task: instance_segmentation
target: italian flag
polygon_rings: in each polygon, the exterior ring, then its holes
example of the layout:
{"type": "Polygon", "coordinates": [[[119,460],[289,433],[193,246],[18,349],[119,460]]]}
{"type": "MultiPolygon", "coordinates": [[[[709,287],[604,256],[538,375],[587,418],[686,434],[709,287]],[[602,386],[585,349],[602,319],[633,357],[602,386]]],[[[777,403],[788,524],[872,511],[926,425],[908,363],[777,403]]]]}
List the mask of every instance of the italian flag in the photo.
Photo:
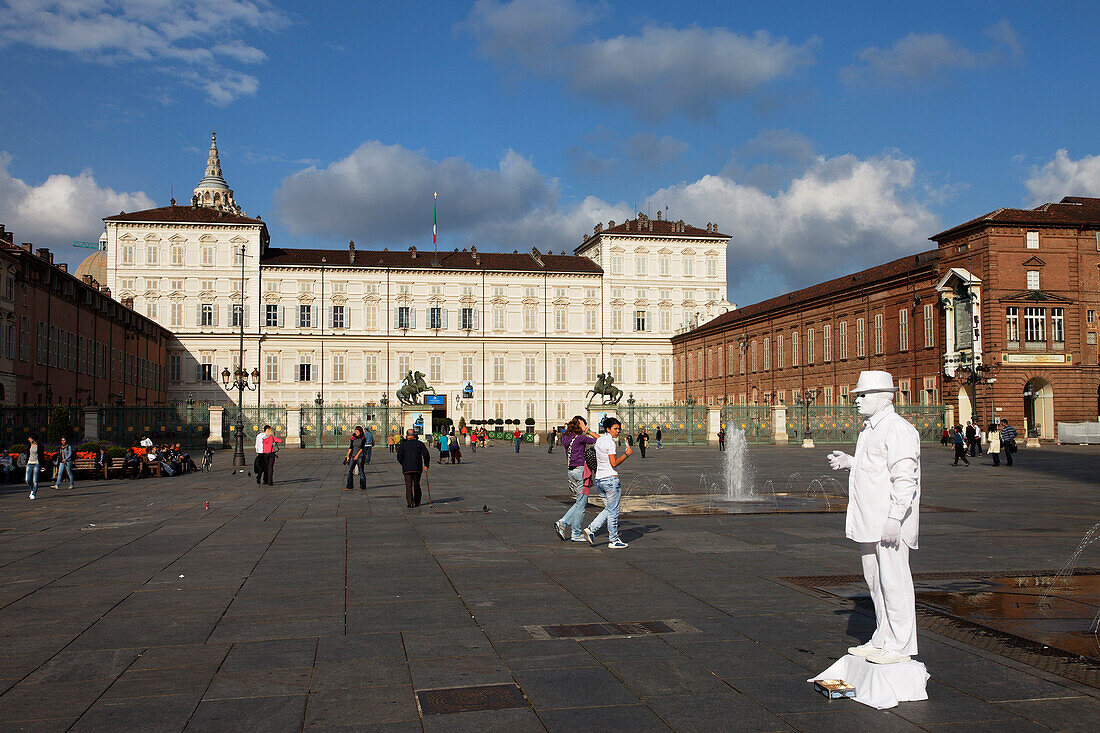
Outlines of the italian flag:
{"type": "Polygon", "coordinates": [[[433,244],[437,243],[436,242],[437,232],[437,206],[436,202],[437,200],[438,194],[436,191],[433,195],[433,244]]]}

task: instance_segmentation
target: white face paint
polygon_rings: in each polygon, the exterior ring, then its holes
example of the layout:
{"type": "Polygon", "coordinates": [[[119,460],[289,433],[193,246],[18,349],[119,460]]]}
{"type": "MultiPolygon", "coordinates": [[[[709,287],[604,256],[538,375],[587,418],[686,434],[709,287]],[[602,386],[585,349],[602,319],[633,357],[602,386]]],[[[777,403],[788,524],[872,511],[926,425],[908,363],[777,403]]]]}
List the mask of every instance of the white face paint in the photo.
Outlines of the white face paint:
{"type": "Polygon", "coordinates": [[[887,406],[893,403],[894,393],[890,392],[872,392],[861,394],[856,396],[856,404],[858,412],[861,417],[868,418],[879,412],[887,406]]]}

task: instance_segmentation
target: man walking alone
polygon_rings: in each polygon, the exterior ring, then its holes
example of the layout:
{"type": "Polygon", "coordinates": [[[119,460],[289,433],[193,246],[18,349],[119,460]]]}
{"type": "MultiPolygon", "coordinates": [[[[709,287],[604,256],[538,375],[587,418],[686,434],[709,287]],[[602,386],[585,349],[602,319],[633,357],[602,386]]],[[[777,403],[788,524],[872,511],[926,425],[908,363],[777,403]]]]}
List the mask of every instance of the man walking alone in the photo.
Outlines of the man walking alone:
{"type": "Polygon", "coordinates": [[[407,507],[412,508],[420,505],[422,496],[420,484],[421,474],[430,467],[430,455],[424,443],[417,439],[416,433],[412,428],[406,431],[405,439],[401,442],[397,450],[397,461],[401,464],[405,482],[407,507]]]}
{"type": "Polygon", "coordinates": [[[354,430],[344,462],[348,467],[345,491],[353,490],[353,475],[358,469],[360,490],[366,490],[365,467],[366,463],[364,429],[357,425],[354,430]]]}

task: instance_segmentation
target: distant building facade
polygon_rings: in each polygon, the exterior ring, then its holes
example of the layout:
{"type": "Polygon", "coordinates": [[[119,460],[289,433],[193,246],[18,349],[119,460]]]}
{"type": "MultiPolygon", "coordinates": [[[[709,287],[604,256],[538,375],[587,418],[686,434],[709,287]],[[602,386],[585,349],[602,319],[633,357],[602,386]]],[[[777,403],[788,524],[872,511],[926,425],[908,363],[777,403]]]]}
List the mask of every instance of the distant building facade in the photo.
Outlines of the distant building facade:
{"type": "Polygon", "coordinates": [[[725,252],[729,238],[712,223],[703,228],[640,215],[632,221],[597,225],[573,253],[452,251],[344,249],[328,250],[274,247],[262,219],[244,215],[222,175],[216,140],[212,140],[205,173],[189,204],[107,216],[102,265],[111,291],[175,334],[167,356],[167,388],[173,400],[193,393],[196,398],[224,404],[236,398],[221,387],[219,373],[238,367],[239,323],[244,326],[244,367],[261,373],[260,391],[246,394],[247,404],[311,404],[318,395],[328,404],[362,404],[393,396],[408,371],[420,371],[444,400],[450,418],[535,418],[539,425],[559,424],[578,412],[599,374],[613,373],[616,385],[640,401],[667,402],[672,398],[672,334],[726,311],[725,252]]]}
{"type": "Polygon", "coordinates": [[[982,425],[1007,419],[1045,439],[1056,439],[1057,422],[1096,421],[1100,412],[1100,355],[1097,344],[1097,311],[1100,307],[1100,198],[1069,197],[1028,210],[1000,209],[931,237],[939,248],[904,258],[727,313],[687,333],[674,336],[675,400],[694,399],[717,404],[799,404],[807,394],[818,404],[845,404],[861,370],[881,368],[895,374],[901,403],[946,404],[957,422],[977,419],[982,425]]]}
{"type": "Polygon", "coordinates": [[[931,250],[731,311],[690,332],[673,337],[675,373],[674,398],[680,402],[689,398],[708,404],[749,404],[800,405],[805,398],[812,404],[850,404],[849,390],[855,386],[860,371],[871,369],[891,371],[900,389],[899,401],[905,404],[937,404],[942,396],[942,328],[935,288],[938,279],[936,252],[931,250]]]}
{"type": "Polygon", "coordinates": [[[115,300],[89,274],[82,280],[67,272],[67,266],[55,264],[49,249],[34,249],[31,244],[15,245],[13,235],[0,226],[0,374],[0,405],[158,405],[167,402],[165,365],[170,334],[162,327],[115,300]]]}

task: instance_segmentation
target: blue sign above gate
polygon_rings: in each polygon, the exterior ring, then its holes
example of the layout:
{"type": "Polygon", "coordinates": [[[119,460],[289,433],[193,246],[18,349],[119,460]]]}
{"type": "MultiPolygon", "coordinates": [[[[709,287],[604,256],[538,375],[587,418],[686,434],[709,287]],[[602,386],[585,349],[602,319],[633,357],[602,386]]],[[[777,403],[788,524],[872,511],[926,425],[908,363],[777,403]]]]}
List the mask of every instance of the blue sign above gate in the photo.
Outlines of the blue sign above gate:
{"type": "Polygon", "coordinates": [[[435,405],[446,406],[446,395],[426,395],[425,400],[425,405],[435,405]]]}

